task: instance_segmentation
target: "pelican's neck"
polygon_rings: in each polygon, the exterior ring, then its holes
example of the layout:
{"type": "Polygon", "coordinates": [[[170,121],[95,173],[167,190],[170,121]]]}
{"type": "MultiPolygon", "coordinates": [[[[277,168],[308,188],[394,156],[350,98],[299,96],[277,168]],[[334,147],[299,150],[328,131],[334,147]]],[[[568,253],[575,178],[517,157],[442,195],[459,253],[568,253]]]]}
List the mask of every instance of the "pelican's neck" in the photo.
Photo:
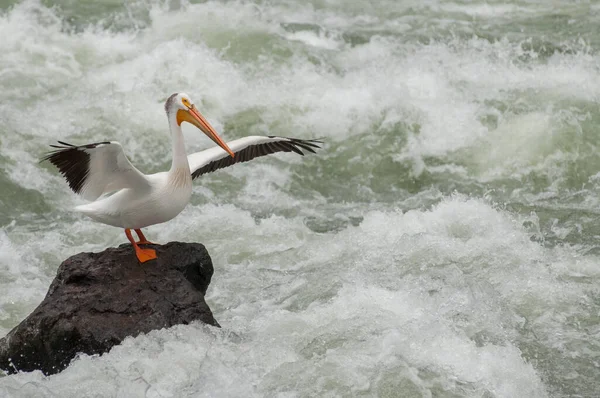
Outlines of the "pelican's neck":
{"type": "Polygon", "coordinates": [[[177,122],[176,112],[171,112],[168,117],[170,129],[172,137],[172,162],[171,171],[175,171],[179,169],[183,168],[189,171],[189,165],[186,151],[183,137],[182,128],[177,122]]]}

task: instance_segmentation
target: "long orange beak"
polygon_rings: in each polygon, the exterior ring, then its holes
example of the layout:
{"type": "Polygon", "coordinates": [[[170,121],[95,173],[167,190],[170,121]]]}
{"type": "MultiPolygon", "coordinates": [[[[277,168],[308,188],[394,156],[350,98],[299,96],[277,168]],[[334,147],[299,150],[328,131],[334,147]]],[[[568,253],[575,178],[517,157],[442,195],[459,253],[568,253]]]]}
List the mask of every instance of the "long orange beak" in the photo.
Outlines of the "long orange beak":
{"type": "Polygon", "coordinates": [[[186,121],[192,124],[197,127],[209,137],[213,141],[227,152],[233,157],[236,156],[229,147],[221,138],[216,131],[204,117],[200,113],[194,105],[186,111],[180,109],[177,114],[177,121],[179,125],[181,122],[186,121]]]}

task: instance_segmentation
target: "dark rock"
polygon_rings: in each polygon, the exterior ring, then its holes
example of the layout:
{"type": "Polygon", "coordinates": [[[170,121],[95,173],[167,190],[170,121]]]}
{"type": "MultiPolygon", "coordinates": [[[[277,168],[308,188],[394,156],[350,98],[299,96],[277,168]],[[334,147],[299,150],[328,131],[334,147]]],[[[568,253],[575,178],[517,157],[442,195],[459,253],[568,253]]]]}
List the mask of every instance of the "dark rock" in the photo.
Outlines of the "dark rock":
{"type": "Polygon", "coordinates": [[[81,253],[71,257],[61,264],[44,300],[31,314],[0,341],[0,368],[8,372],[42,370],[46,375],[62,371],[78,353],[99,354],[109,351],[113,346],[119,344],[125,337],[199,320],[211,325],[219,326],[204,298],[213,273],[213,266],[209,255],[202,244],[172,242],[161,246],[151,246],[157,251],[158,259],[140,265],[130,244],[125,244],[117,248],[110,248],[100,253],[81,253]]]}

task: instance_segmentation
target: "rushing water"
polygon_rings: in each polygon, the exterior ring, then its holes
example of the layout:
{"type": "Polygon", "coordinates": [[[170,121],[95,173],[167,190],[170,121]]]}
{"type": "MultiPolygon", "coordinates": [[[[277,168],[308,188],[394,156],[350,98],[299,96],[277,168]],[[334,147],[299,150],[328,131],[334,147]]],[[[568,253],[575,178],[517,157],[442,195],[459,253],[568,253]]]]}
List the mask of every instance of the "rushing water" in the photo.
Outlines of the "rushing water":
{"type": "MultiPolygon", "coordinates": [[[[163,101],[173,92],[186,91],[226,140],[257,133],[325,140],[324,148],[312,156],[278,155],[222,170],[196,181],[192,202],[176,220],[147,229],[148,238],[161,242],[175,240],[204,242],[213,258],[216,271],[206,299],[223,329],[196,324],[157,331],[128,340],[101,357],[81,357],[62,373],[48,378],[37,372],[0,377],[1,397],[304,397],[308,396],[453,397],[592,397],[600,392],[600,54],[600,4],[589,1],[544,1],[298,0],[240,1],[76,0],[0,1],[0,336],[5,334],[31,312],[43,298],[61,260],[80,251],[99,251],[126,241],[123,232],[70,212],[80,202],[53,168],[37,160],[57,138],[80,144],[117,138],[138,168],[149,173],[169,167],[170,147],[163,101]]],[[[194,128],[184,129],[189,152],[214,145],[194,128]]]]}

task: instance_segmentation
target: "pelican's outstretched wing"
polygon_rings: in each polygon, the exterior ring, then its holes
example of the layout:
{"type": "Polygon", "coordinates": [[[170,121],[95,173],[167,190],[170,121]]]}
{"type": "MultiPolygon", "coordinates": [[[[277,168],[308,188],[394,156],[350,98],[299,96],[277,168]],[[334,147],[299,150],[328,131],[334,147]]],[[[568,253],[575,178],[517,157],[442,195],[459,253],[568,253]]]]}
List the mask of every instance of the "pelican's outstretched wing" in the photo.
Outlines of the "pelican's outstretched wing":
{"type": "Polygon", "coordinates": [[[49,145],[55,149],[40,161],[49,161],[58,168],[60,172],[65,178],[73,191],[88,200],[95,200],[103,194],[125,188],[143,189],[150,188],[150,184],[144,175],[129,162],[120,143],[114,141],[110,142],[102,142],[78,146],[59,141],[59,145],[49,145]]]}
{"type": "Polygon", "coordinates": [[[249,136],[226,143],[236,155],[232,157],[220,147],[215,147],[189,155],[188,160],[193,179],[207,173],[239,163],[248,161],[255,158],[279,152],[294,152],[300,155],[304,155],[303,150],[313,153],[315,153],[314,149],[320,148],[321,141],[317,140],[308,140],[271,136],[249,136]]]}

